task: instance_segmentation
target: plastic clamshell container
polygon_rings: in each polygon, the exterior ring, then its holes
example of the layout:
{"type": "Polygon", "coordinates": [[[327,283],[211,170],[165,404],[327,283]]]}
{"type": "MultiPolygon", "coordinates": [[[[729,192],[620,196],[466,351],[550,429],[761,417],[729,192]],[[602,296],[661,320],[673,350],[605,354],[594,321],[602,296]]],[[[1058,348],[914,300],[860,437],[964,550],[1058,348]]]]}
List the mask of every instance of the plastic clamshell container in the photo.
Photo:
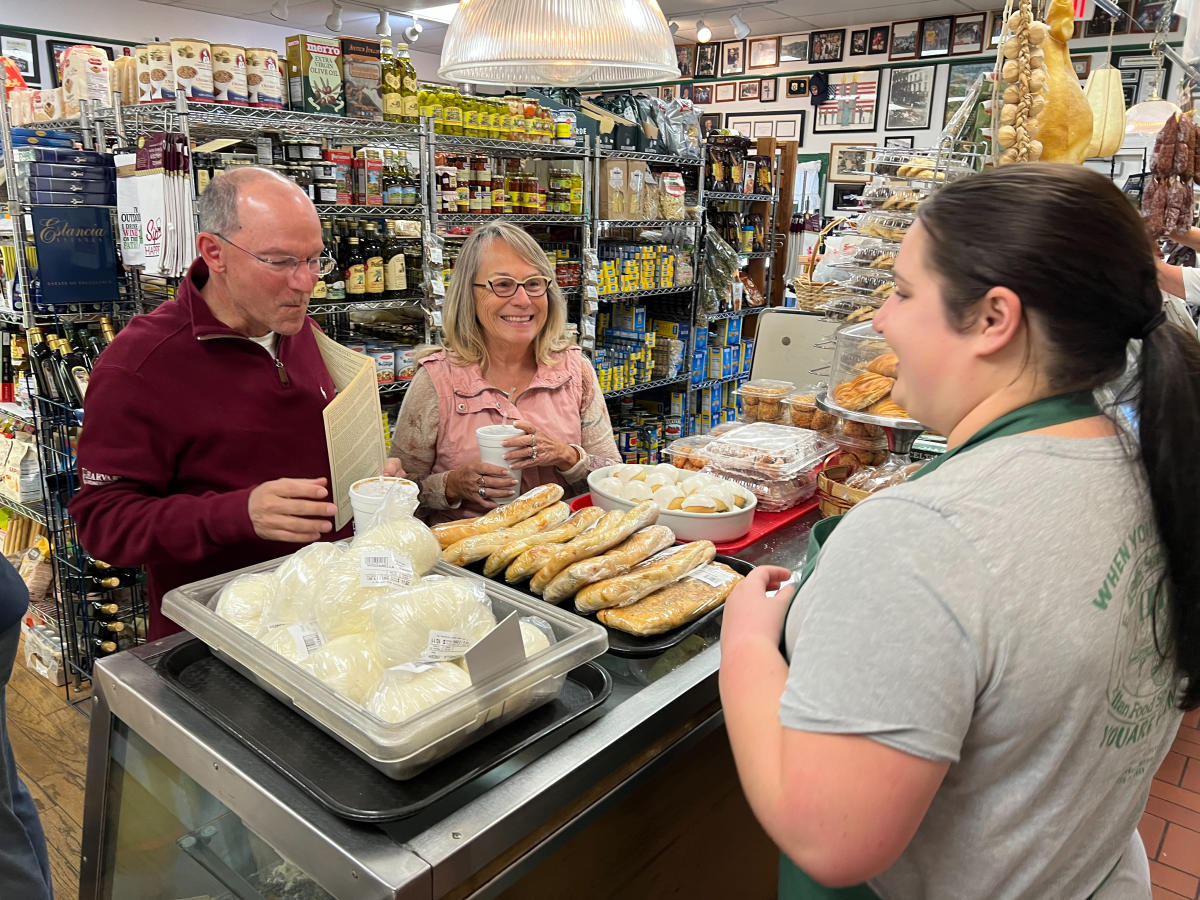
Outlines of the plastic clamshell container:
{"type": "Polygon", "coordinates": [[[711,435],[695,435],[678,439],[672,442],[663,449],[663,454],[670,458],[671,464],[680,469],[698,471],[708,464],[708,458],[704,451],[713,439],[711,435]]]}
{"type": "Polygon", "coordinates": [[[802,385],[786,398],[784,402],[788,412],[789,424],[794,427],[805,428],[812,428],[814,415],[818,410],[816,398],[826,387],[821,384],[802,385]]]}
{"type": "Polygon", "coordinates": [[[606,652],[609,643],[604,627],[446,562],[438,562],[432,573],[471,579],[482,583],[498,621],[515,611],[521,616],[537,616],[550,624],[555,637],[551,646],[440,702],[396,724],[375,717],[295,663],[266,649],[258,640],[214,612],[220,592],[226,584],[241,575],[272,571],[284,563],[285,557],[176,588],[165,595],[162,602],[163,613],[210,646],[214,654],[270,694],[291,707],[387,776],[401,780],[416,776],[427,767],[521,715],[557,697],[570,670],[606,652]]]}
{"type": "Polygon", "coordinates": [[[781,478],[785,479],[813,469],[836,447],[835,443],[819,433],[806,429],[767,423],[756,423],[714,440],[707,449],[711,467],[757,479],[781,478]]]}
{"type": "Polygon", "coordinates": [[[755,496],[759,508],[766,512],[781,512],[792,508],[811,498],[817,490],[817,474],[816,467],[799,472],[786,478],[756,477],[733,471],[729,471],[716,466],[709,466],[703,471],[726,479],[742,487],[755,496]]]}
{"type": "MultiPolygon", "coordinates": [[[[684,541],[709,540],[715,543],[727,542],[743,536],[750,530],[757,502],[753,492],[735,483],[730,486],[748,501],[746,506],[725,512],[695,513],[660,508],[656,524],[669,526],[678,539],[684,541]]],[[[595,470],[588,475],[588,484],[594,505],[605,510],[629,511],[637,504],[595,486],[621,466],[610,466],[595,470]]],[[[696,473],[681,473],[684,480],[696,473]]],[[[653,470],[655,466],[643,466],[648,470],[653,470]]]]}
{"type": "Polygon", "coordinates": [[[743,418],[750,423],[762,421],[773,422],[786,413],[781,401],[796,388],[794,382],[768,379],[759,379],[745,382],[734,392],[741,399],[743,418]]]}

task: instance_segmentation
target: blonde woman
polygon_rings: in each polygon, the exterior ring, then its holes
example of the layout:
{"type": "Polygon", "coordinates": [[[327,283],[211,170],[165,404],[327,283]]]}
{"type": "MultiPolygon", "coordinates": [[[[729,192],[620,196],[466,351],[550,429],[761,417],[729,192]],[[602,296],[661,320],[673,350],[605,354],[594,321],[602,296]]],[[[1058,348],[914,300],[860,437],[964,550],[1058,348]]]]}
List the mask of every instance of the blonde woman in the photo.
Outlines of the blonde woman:
{"type": "Polygon", "coordinates": [[[424,355],[401,408],[386,473],[402,470],[421,486],[421,511],[435,522],[479,515],[517,493],[545,483],[559,483],[570,491],[583,491],[590,470],[620,462],[607,409],[593,368],[577,346],[569,346],[562,336],[566,319],[565,304],[544,251],[522,229],[501,220],[478,227],[464,243],[447,293],[444,310],[444,345],[424,355]],[[526,433],[505,441],[507,461],[522,475],[519,485],[501,467],[481,462],[475,432],[480,426],[511,423],[526,433]]]}

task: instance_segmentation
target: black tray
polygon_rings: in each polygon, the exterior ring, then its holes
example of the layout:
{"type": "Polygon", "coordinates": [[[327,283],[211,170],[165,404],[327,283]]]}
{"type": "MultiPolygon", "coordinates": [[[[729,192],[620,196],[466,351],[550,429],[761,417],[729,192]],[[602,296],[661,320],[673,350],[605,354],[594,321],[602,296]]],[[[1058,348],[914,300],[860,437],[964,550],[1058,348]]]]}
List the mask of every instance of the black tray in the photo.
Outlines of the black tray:
{"type": "Polygon", "coordinates": [[[377,823],[396,821],[415,814],[556,731],[559,738],[587,724],[584,714],[600,706],[613,690],[609,673],[594,663],[585,663],[568,673],[560,696],[444,759],[413,778],[403,781],[393,780],[212,655],[208,646],[198,639],[177,646],[156,661],[159,672],[175,691],[275,768],[332,813],[348,820],[377,823]]]}
{"type": "MultiPolygon", "coordinates": [[[[616,656],[627,658],[643,658],[655,656],[673,647],[720,616],[724,608],[722,604],[692,622],[673,630],[657,635],[641,637],[604,625],[592,613],[584,616],[604,626],[608,634],[609,652],[616,656]]],[[[726,564],[744,577],[756,566],[739,559],[721,554],[716,554],[715,561],[726,564]]],[[[483,577],[484,560],[465,566],[467,571],[483,577]]],[[[526,581],[509,586],[532,597],[543,599],[530,590],[526,581]]],[[[561,605],[572,603],[568,600],[561,605]]]]}

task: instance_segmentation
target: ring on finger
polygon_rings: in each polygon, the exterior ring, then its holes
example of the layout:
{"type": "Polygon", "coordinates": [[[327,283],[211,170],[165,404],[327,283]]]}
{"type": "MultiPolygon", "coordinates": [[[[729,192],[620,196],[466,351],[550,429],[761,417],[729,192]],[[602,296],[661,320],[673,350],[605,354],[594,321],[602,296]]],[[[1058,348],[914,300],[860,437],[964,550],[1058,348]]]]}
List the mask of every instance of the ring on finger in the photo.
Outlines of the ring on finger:
{"type": "Polygon", "coordinates": [[[478,493],[480,497],[486,499],[487,491],[486,487],[481,485],[479,488],[478,493]]]}
{"type": "Polygon", "coordinates": [[[531,459],[536,460],[538,456],[536,445],[532,448],[531,459]]]}

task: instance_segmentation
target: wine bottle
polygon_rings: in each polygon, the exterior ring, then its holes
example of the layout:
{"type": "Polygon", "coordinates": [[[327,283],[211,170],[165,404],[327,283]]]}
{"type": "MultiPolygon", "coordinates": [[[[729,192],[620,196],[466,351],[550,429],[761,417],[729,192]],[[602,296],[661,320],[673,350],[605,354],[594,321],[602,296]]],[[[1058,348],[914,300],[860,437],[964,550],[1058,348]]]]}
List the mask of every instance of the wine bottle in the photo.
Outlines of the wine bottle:
{"type": "Polygon", "coordinates": [[[40,328],[35,326],[28,329],[29,355],[32,361],[32,368],[39,395],[57,402],[62,402],[62,396],[59,390],[51,356],[51,349],[47,343],[40,328]]]}
{"type": "Polygon", "coordinates": [[[108,639],[107,637],[108,633],[117,634],[126,630],[126,623],[118,620],[97,620],[94,624],[94,629],[97,636],[108,639]]]}
{"type": "Polygon", "coordinates": [[[96,637],[91,640],[94,656],[99,657],[110,655],[118,651],[118,645],[115,641],[109,640],[100,637],[96,637]]]}
{"type": "Polygon", "coordinates": [[[64,337],[60,342],[63,352],[63,356],[68,376],[78,397],[79,405],[82,406],[90,378],[91,368],[84,353],[73,348],[69,339],[64,337]]]}
{"type": "Polygon", "coordinates": [[[115,603],[105,603],[97,601],[91,601],[89,605],[95,615],[116,615],[119,611],[119,606],[115,603]]]}

